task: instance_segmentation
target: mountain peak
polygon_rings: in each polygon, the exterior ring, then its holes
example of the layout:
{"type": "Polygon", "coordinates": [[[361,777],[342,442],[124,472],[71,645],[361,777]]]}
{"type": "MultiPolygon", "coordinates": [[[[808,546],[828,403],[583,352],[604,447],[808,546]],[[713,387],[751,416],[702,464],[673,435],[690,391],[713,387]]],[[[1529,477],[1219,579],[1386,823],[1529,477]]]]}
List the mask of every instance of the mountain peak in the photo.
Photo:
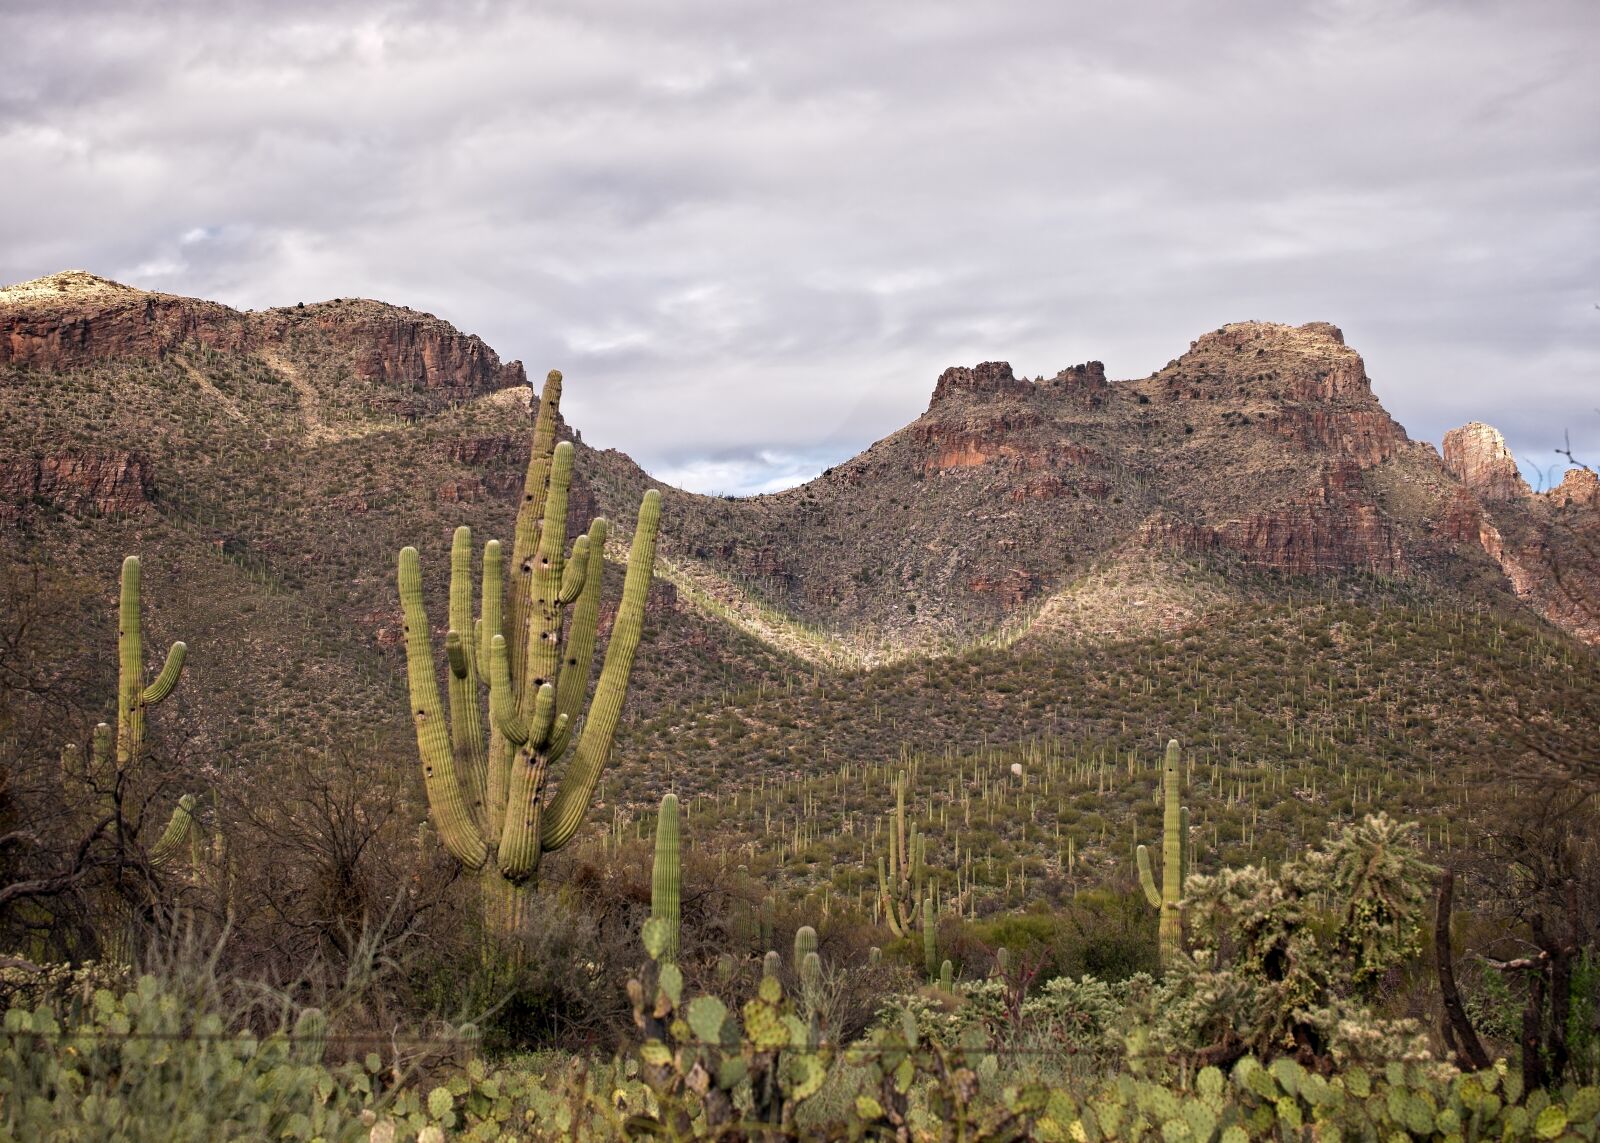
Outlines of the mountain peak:
{"type": "Polygon", "coordinates": [[[0,305],[47,301],[74,301],[92,298],[139,295],[147,292],[83,270],[74,269],[59,272],[16,284],[0,287],[0,305]]]}

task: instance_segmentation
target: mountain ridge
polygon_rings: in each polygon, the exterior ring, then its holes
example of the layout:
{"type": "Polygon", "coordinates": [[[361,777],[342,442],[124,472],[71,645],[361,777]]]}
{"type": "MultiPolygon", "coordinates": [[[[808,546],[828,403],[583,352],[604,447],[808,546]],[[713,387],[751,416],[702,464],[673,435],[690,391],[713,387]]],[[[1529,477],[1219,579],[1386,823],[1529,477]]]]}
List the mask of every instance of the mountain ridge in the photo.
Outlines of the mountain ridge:
{"type": "MultiPolygon", "coordinates": [[[[1029,382],[1003,361],[945,369],[920,417],[809,482],[781,492],[730,500],[666,488],[671,524],[663,544],[687,604],[815,665],[884,662],[887,647],[911,655],[1040,633],[1037,617],[1085,613],[1085,629],[1115,635],[1118,604],[1086,605],[1086,598],[1139,596],[1142,571],[1169,597],[1195,562],[1296,576],[1366,576],[1399,580],[1478,605],[1528,608],[1583,640],[1600,640],[1589,537],[1597,499],[1581,471],[1547,494],[1509,481],[1497,434],[1457,429],[1440,452],[1409,437],[1373,394],[1363,361],[1333,324],[1237,322],[1205,334],[1148,378],[1113,381],[1095,360],[1029,382]]],[[[76,270],[0,289],[0,361],[12,388],[121,361],[175,366],[198,390],[207,434],[245,433],[261,451],[283,453],[294,440],[325,457],[353,447],[415,447],[426,438],[438,483],[411,489],[452,510],[507,502],[519,492],[527,374],[477,338],[427,313],[355,298],[251,312],[126,286],[76,270]]],[[[0,516],[17,523],[39,506],[130,515],[152,509],[172,484],[139,435],[42,417],[0,457],[0,516]]],[[[622,520],[652,478],[623,453],[581,445],[577,515],[600,511],[622,520]]],[[[1169,608],[1168,630],[1196,621],[1226,598],[1214,585],[1169,608]]],[[[370,511],[370,497],[340,501],[345,515],[370,511]]]]}

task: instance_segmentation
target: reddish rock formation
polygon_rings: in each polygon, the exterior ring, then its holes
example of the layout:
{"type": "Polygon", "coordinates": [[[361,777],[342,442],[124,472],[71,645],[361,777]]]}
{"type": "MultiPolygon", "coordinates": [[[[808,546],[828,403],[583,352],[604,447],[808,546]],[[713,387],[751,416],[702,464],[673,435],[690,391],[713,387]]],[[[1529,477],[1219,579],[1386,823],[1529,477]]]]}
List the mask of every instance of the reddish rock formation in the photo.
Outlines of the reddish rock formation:
{"type": "Polygon", "coordinates": [[[499,436],[460,438],[441,442],[437,449],[437,454],[446,461],[474,467],[481,467],[500,461],[519,458],[525,465],[529,446],[527,438],[516,438],[503,435],[499,436]]]}
{"type": "Polygon", "coordinates": [[[1487,504],[1527,498],[1531,492],[1501,434],[1491,426],[1478,422],[1472,422],[1462,427],[1449,431],[1444,437],[1443,458],[1446,469],[1487,504]]]}
{"type": "Polygon", "coordinates": [[[485,498],[486,490],[483,480],[475,478],[445,482],[436,490],[436,497],[440,503],[475,503],[485,498]]]}
{"type": "Polygon", "coordinates": [[[978,467],[1000,459],[1007,459],[1013,472],[1038,471],[1063,465],[1093,463],[1094,454],[1067,443],[1039,447],[1026,439],[1045,424],[1045,418],[1036,410],[1025,408],[986,409],[981,415],[929,418],[918,422],[911,431],[912,438],[924,447],[925,454],[920,463],[920,470],[926,477],[950,469],[978,467]]]}
{"type": "Polygon", "coordinates": [[[1110,396],[1110,385],[1107,380],[1103,363],[1099,361],[1091,361],[1086,363],[1062,369],[1055,377],[1043,383],[1047,390],[1058,391],[1072,397],[1082,399],[1091,407],[1099,407],[1110,396]]]}
{"type": "Polygon", "coordinates": [[[1298,503],[1212,524],[1172,520],[1162,515],[1144,525],[1145,539],[1166,543],[1188,552],[1227,551],[1241,556],[1248,565],[1306,576],[1331,571],[1358,570],[1391,575],[1405,572],[1406,562],[1398,532],[1365,489],[1359,465],[1351,459],[1333,461],[1324,467],[1318,488],[1298,503]]]}
{"type": "Polygon", "coordinates": [[[1594,471],[1582,468],[1568,469],[1560,485],[1545,494],[1549,503],[1556,507],[1583,506],[1600,506],[1600,479],[1594,471]]]}
{"type": "Polygon", "coordinates": [[[1269,420],[1275,431],[1311,451],[1330,451],[1338,456],[1353,459],[1363,467],[1373,467],[1391,458],[1399,446],[1407,441],[1406,433],[1380,408],[1353,408],[1292,404],[1283,406],[1269,420]]]}
{"type": "Polygon", "coordinates": [[[219,304],[137,290],[81,271],[70,271],[0,290],[0,366],[14,365],[45,369],[69,369],[112,357],[161,357],[188,340],[215,349],[239,349],[249,341],[246,316],[219,304]]]}
{"type": "Polygon", "coordinates": [[[929,409],[964,396],[973,396],[987,398],[998,395],[1027,396],[1033,392],[1033,383],[1015,377],[1009,362],[984,362],[975,367],[950,367],[938,378],[929,409]]]}
{"type": "Polygon", "coordinates": [[[479,337],[461,333],[448,323],[429,315],[370,301],[341,301],[244,314],[219,304],[139,290],[79,271],[69,271],[0,290],[0,364],[64,370],[111,358],[163,358],[184,343],[231,351],[292,354],[308,328],[329,344],[350,354],[352,372],[360,379],[422,394],[397,401],[396,412],[415,415],[527,381],[520,362],[503,363],[479,337]]]}
{"type": "Polygon", "coordinates": [[[1038,575],[1027,568],[1011,568],[999,574],[981,574],[972,578],[967,585],[973,593],[996,596],[1007,608],[1015,608],[1026,602],[1035,592],[1039,585],[1038,575]]]}
{"type": "Polygon", "coordinates": [[[124,516],[141,514],[151,508],[155,485],[148,460],[136,452],[68,452],[39,456],[0,458],[0,519],[17,520],[34,505],[46,505],[66,512],[124,516]]]}

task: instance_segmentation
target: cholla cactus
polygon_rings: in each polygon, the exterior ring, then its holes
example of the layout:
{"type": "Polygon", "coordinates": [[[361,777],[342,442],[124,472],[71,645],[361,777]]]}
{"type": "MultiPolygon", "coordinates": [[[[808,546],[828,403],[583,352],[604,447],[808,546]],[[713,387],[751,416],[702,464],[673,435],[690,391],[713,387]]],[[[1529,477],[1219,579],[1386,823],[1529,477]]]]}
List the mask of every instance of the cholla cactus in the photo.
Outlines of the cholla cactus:
{"type": "Polygon", "coordinates": [[[440,698],[417,550],[407,546],[399,555],[398,587],[404,613],[410,699],[429,805],[443,845],[464,867],[483,878],[487,927],[503,935],[520,927],[543,854],[566,846],[578,829],[609,756],[640,635],[653,569],[660,508],[659,492],[647,491],[641,504],[623,591],[599,682],[578,732],[594,649],[607,527],[601,519],[564,554],[573,447],[554,442],[562,375],[550,372],[541,398],[522,505],[515,527],[508,598],[503,585],[503,556],[497,540],[484,545],[480,614],[472,616],[471,530],[457,529],[452,547],[447,649],[450,716],[447,722],[440,698]],[[575,749],[551,797],[546,796],[552,768],[575,741],[575,749]],[[480,716],[480,686],[488,680],[489,733],[480,716]]]}

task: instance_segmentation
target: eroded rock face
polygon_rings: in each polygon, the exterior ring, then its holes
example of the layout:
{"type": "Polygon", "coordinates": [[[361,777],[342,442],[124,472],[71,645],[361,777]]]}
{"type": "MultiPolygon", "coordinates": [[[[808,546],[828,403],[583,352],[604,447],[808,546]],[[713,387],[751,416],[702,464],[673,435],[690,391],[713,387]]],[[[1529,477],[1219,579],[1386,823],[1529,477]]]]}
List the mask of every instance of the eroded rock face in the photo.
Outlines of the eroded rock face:
{"type": "Polygon", "coordinates": [[[79,271],[69,271],[0,290],[0,366],[14,365],[45,369],[67,369],[114,357],[162,357],[182,342],[191,341],[216,349],[241,349],[249,340],[245,316],[219,304],[142,291],[79,271]]]}
{"type": "Polygon", "coordinates": [[[1443,444],[1443,460],[1448,471],[1475,493],[1484,503],[1494,503],[1526,498],[1531,492],[1501,434],[1491,426],[1478,422],[1472,422],[1446,433],[1443,444]]]}
{"type": "Polygon", "coordinates": [[[1574,468],[1566,471],[1560,485],[1545,494],[1551,505],[1556,507],[1593,506],[1600,505],[1600,479],[1593,470],[1574,468]]]}
{"type": "Polygon", "coordinates": [[[67,452],[0,459],[0,519],[15,521],[41,505],[70,513],[121,516],[141,515],[153,508],[154,482],[149,461],[139,453],[129,452],[67,452]]]}
{"type": "Polygon", "coordinates": [[[993,595],[999,598],[1007,607],[1014,608],[1019,607],[1032,597],[1038,586],[1038,575],[1027,568],[1011,568],[997,574],[986,574],[973,577],[967,586],[972,593],[993,595]]]}
{"type": "Polygon", "coordinates": [[[1033,391],[1032,383],[1015,377],[1009,362],[986,362],[973,367],[950,367],[937,380],[930,408],[966,396],[985,398],[998,395],[1027,396],[1033,391]]]}
{"type": "Polygon", "coordinates": [[[1144,526],[1147,536],[1194,554],[1225,550],[1243,557],[1251,565],[1299,575],[1354,570],[1390,575],[1405,573],[1407,564],[1399,534],[1364,486],[1358,464],[1346,458],[1329,463],[1322,472],[1320,488],[1298,503],[1267,509],[1238,518],[1207,524],[1177,521],[1162,516],[1144,526]]]}

